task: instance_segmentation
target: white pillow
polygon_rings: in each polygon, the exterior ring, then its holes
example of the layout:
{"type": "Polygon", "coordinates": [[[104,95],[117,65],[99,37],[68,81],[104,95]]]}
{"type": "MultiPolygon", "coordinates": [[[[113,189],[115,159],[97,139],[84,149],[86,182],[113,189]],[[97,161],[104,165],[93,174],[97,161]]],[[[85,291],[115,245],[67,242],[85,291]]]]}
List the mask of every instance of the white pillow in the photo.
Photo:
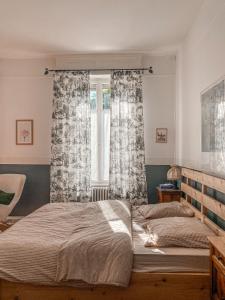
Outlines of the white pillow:
{"type": "Polygon", "coordinates": [[[212,230],[196,218],[170,217],[172,218],[167,218],[157,219],[149,221],[146,225],[146,230],[149,235],[148,239],[145,243],[145,247],[175,247],[198,248],[209,248],[207,236],[215,235],[212,230]]]}
{"type": "Polygon", "coordinates": [[[139,213],[146,219],[155,219],[171,217],[193,217],[194,215],[193,211],[189,208],[176,201],[172,201],[174,202],[154,204],[144,205],[143,205],[138,208],[139,213]]]}

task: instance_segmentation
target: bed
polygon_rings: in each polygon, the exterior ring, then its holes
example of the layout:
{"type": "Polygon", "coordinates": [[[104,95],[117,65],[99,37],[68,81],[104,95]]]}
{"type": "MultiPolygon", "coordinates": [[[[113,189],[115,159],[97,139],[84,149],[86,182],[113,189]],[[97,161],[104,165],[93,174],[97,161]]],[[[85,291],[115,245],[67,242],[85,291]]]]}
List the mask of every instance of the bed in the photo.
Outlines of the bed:
{"type": "Polygon", "coordinates": [[[144,247],[144,241],[148,239],[148,235],[143,228],[142,225],[145,219],[141,220],[142,216],[138,215],[137,209],[133,208],[133,215],[132,222],[133,228],[132,232],[133,236],[133,251],[134,255],[133,266],[133,272],[160,273],[160,272],[171,273],[179,273],[183,272],[192,273],[199,273],[197,272],[205,273],[209,273],[209,256],[210,254],[209,249],[189,248],[177,247],[167,247],[169,248],[161,247],[144,247]]]}
{"type": "MultiPolygon", "coordinates": [[[[80,300],[123,299],[137,300],[142,299],[156,299],[160,300],[165,299],[181,300],[190,299],[195,300],[202,299],[206,300],[210,299],[209,251],[206,249],[195,249],[195,251],[188,249],[157,249],[145,249],[140,241],[140,232],[133,230],[134,252],[134,263],[129,286],[125,288],[121,287],[107,286],[91,286],[83,288],[70,287],[66,286],[54,286],[30,284],[10,281],[3,279],[0,280],[0,300],[37,300],[41,299],[56,300],[80,300]],[[190,264],[195,257],[196,264],[190,264]],[[184,258],[188,262],[184,264],[184,258]]],[[[192,208],[196,217],[206,224],[218,235],[224,236],[224,231],[209,219],[207,213],[208,210],[215,213],[221,218],[225,219],[225,206],[213,198],[206,195],[206,188],[210,187],[221,192],[225,192],[225,181],[221,179],[199,172],[190,169],[182,168],[183,181],[181,187],[184,194],[181,200],[184,204],[192,208]],[[198,191],[189,185],[191,180],[201,183],[201,191],[198,191]],[[200,210],[192,205],[192,199],[195,199],[200,205],[200,210]]]]}

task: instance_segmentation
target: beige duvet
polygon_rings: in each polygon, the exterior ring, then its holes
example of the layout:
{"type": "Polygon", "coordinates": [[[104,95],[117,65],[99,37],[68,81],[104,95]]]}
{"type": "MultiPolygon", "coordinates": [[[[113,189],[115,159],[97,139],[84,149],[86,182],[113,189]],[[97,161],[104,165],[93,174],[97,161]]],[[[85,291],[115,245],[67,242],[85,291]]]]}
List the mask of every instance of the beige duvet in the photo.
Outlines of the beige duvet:
{"type": "Polygon", "coordinates": [[[122,286],[127,286],[131,275],[133,255],[132,250],[131,218],[130,205],[128,202],[116,201],[107,201],[109,200],[92,203],[58,203],[46,205],[17,223],[12,227],[0,235],[0,278],[8,280],[25,282],[37,284],[58,285],[72,285],[76,286],[76,282],[80,281],[90,284],[98,284],[122,286]]]}

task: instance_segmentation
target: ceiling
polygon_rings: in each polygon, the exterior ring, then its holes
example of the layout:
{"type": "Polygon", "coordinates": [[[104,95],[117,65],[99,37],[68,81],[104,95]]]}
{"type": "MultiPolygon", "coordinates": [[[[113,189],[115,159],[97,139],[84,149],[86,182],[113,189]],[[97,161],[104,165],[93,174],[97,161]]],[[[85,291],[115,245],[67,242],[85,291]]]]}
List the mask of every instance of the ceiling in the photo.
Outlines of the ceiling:
{"type": "Polygon", "coordinates": [[[0,57],[7,57],[14,58],[23,57],[36,57],[48,55],[52,55],[82,53],[102,53],[152,51],[180,43],[187,33],[191,26],[199,10],[203,0],[0,0],[0,57]]]}

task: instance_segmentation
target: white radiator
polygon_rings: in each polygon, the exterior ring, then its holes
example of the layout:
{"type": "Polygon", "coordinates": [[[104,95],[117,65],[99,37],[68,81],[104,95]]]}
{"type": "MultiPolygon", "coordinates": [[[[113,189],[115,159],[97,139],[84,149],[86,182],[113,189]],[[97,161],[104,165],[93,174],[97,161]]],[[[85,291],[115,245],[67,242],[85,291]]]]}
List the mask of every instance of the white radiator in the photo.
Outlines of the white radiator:
{"type": "Polygon", "coordinates": [[[108,186],[93,186],[91,189],[91,200],[92,202],[104,200],[108,200],[109,198],[109,190],[108,186]]]}

